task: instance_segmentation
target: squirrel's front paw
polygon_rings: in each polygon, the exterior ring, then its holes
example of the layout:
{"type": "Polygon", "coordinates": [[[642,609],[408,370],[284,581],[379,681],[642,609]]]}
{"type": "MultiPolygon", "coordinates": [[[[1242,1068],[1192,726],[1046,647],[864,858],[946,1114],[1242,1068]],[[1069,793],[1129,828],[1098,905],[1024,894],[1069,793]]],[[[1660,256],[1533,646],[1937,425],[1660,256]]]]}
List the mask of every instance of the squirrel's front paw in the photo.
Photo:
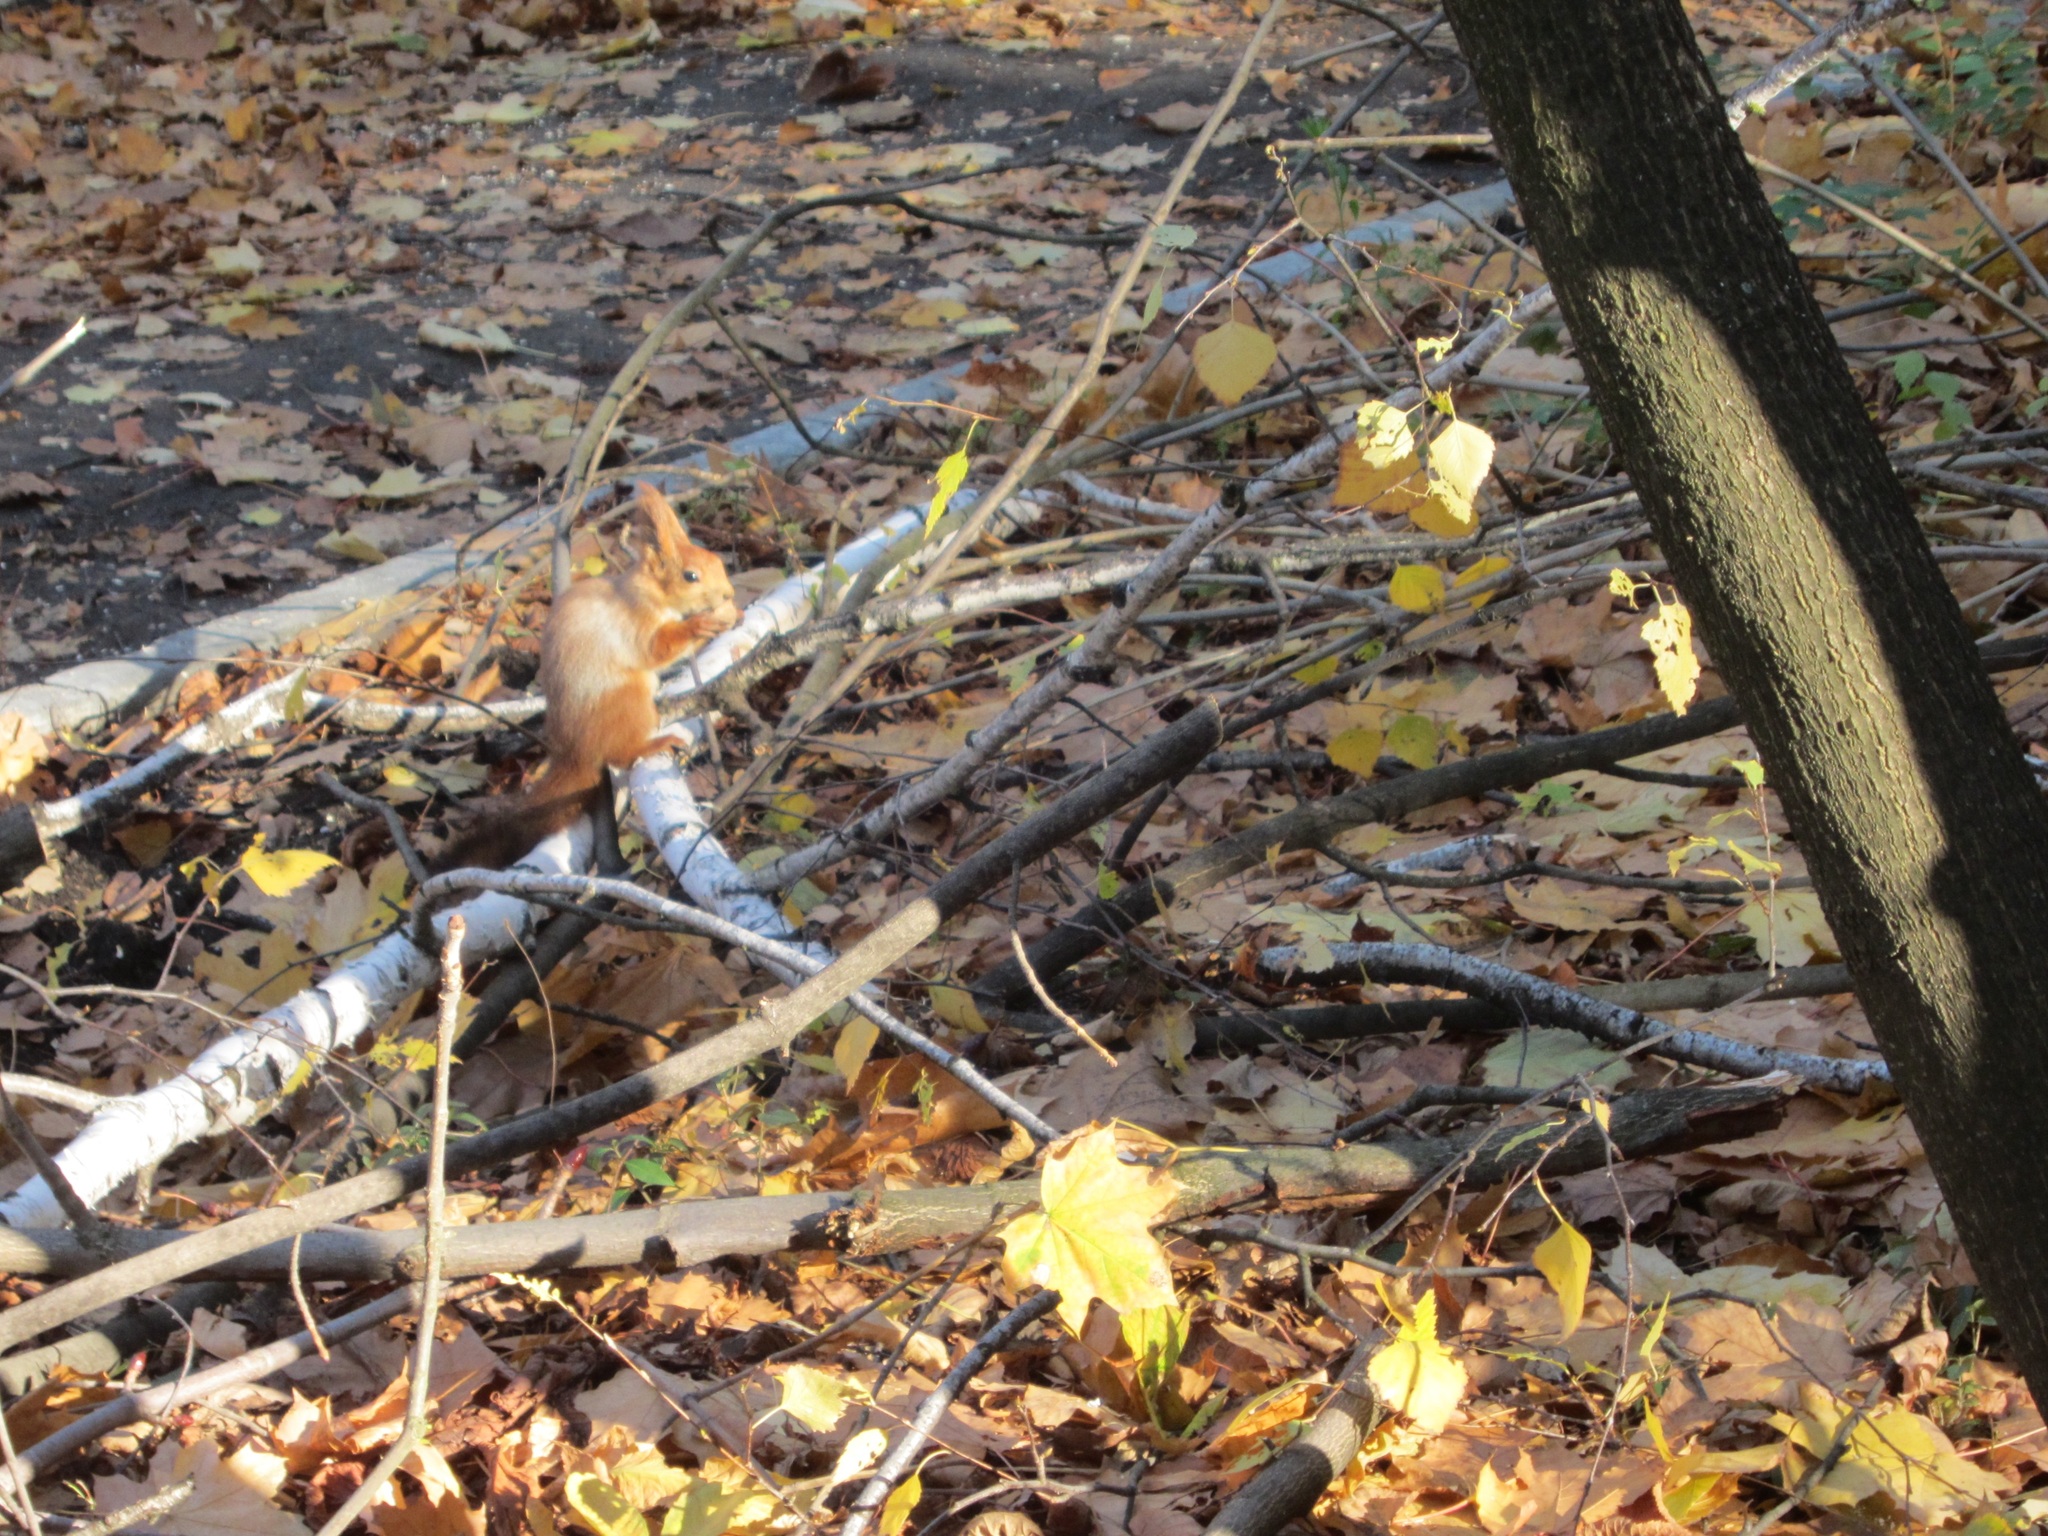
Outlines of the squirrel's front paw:
{"type": "Polygon", "coordinates": [[[640,750],[639,757],[643,758],[676,751],[687,753],[695,747],[696,742],[692,734],[683,728],[678,727],[665,730],[648,739],[640,750]]]}

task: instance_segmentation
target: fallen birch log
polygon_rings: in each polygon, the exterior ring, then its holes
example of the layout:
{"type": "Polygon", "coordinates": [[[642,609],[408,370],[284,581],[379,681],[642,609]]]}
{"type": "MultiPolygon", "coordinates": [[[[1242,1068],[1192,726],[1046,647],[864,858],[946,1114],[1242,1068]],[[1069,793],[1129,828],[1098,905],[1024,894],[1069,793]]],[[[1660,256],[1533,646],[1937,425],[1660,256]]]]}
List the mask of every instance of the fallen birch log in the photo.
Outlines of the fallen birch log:
{"type": "MultiPolygon", "coordinates": [[[[95,1205],[128,1178],[203,1135],[256,1120],[321,1062],[371,1033],[401,1001],[434,981],[439,963],[400,926],[316,984],[204,1050],[185,1070],[159,1085],[107,1102],[56,1157],[56,1165],[84,1201],[95,1205]]],[[[490,958],[526,938],[538,910],[517,898],[487,893],[436,919],[437,935],[458,912],[469,930],[463,953],[469,964],[490,958]]],[[[63,1210],[40,1175],[0,1203],[0,1220],[13,1227],[44,1227],[61,1223],[63,1210]]],[[[582,868],[590,856],[587,824],[545,839],[519,866],[544,873],[571,873],[582,868]]]]}
{"type": "MultiPolygon", "coordinates": [[[[434,979],[436,959],[401,928],[318,983],[202,1053],[184,1072],[165,1083],[107,1104],[57,1157],[57,1165],[85,1201],[96,1204],[132,1175],[216,1129],[247,1122],[264,1112],[305,1067],[352,1045],[377,1026],[401,1000],[434,979]]],[[[828,571],[847,577],[883,556],[898,539],[924,523],[922,509],[905,509],[850,544],[828,565],[791,577],[749,606],[736,628],[717,638],[687,664],[688,689],[715,678],[762,637],[801,623],[828,571]]],[[[254,693],[136,767],[123,794],[162,778],[199,755],[224,749],[281,717],[292,682],[284,678],[254,693]]],[[[492,894],[462,908],[470,933],[464,957],[469,964],[490,957],[530,930],[535,910],[512,898],[492,894]]],[[[590,850],[588,825],[545,841],[519,864],[543,873],[570,875],[587,867],[590,850]]],[[[16,1227],[53,1225],[63,1219],[56,1198],[38,1177],[0,1203],[0,1222],[16,1227]]],[[[1020,500],[1011,525],[1021,525],[1037,514],[1032,503],[1020,500]]],[[[112,800],[112,784],[101,787],[99,805],[112,800]]],[[[775,912],[772,903],[761,902],[756,917],[775,912]]]]}

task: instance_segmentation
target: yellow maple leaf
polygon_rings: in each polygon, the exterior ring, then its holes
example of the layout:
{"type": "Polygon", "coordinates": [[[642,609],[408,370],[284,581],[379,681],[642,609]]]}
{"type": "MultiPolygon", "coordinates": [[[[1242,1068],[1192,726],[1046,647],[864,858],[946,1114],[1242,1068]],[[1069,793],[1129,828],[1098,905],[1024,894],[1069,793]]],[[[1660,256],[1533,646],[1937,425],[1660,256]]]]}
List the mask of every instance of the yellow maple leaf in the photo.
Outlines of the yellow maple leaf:
{"type": "Polygon", "coordinates": [[[792,1364],[781,1375],[782,1396],[779,1406],[793,1418],[816,1432],[827,1433],[837,1426],[850,1402],[867,1397],[859,1383],[838,1378],[818,1369],[800,1364],[792,1364]]]}
{"type": "Polygon", "coordinates": [[[1812,1462],[1823,1460],[1841,1444],[1840,1454],[1831,1468],[1806,1490],[1814,1502],[1831,1508],[1858,1505],[1875,1497],[1889,1501],[1913,1527],[1923,1529],[1946,1525],[2010,1494],[2011,1479],[1962,1458],[1946,1435],[1931,1421],[1894,1403],[1881,1403],[1864,1411],[1852,1425],[1852,1408],[1815,1383],[1800,1386],[1798,1416],[1776,1414],[1771,1423],[1788,1436],[1787,1482],[1798,1481],[1812,1462]]]}
{"type": "Polygon", "coordinates": [[[1048,1152],[1041,1181],[1041,1210],[1012,1220],[1002,1231],[1004,1276],[1012,1287],[1041,1286],[1060,1291],[1059,1316],[1077,1334],[1086,1320],[1090,1301],[1098,1297],[1123,1316],[1145,1307],[1171,1307],[1176,1299],[1165,1251],[1149,1229],[1171,1206],[1176,1194],[1172,1180],[1158,1171],[1119,1162],[1114,1131],[1102,1126],[1080,1134],[1048,1152]]]}

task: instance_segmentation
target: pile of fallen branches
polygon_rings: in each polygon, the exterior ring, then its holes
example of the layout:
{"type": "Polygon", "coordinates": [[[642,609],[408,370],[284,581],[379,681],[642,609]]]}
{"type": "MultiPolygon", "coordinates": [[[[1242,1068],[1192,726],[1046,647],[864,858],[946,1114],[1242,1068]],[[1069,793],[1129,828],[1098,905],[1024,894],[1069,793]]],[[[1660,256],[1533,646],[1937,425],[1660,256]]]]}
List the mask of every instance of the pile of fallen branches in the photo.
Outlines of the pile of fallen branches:
{"type": "MultiPolygon", "coordinates": [[[[977,1094],[1019,1145],[1007,1167],[1077,1127],[1006,1080],[1005,1041],[1031,1059],[1100,1047],[1105,952],[1200,992],[1188,1046],[1208,1052],[1420,1032],[1497,1035],[1545,1025],[1665,1067],[1667,1082],[1612,1096],[1588,1083],[1418,1096],[1342,1127],[1325,1144],[1198,1150],[1170,1161],[1167,1220],[1510,1183],[1537,1168],[1556,1177],[1754,1131],[1801,1085],[1872,1103],[1889,1083],[1880,1059],[1776,1049],[1657,1016],[1848,990],[1842,967],[1826,964],[1583,988],[1426,940],[1246,944],[1218,985],[1196,958],[1145,939],[1200,894],[1306,849],[1342,864],[1349,889],[1478,890],[1529,877],[1742,903],[1798,887],[1749,872],[1653,877],[1574,867],[1492,833],[1382,863],[1337,849],[1352,831],[1588,773],[1655,779],[1736,799],[1747,781],[1630,764],[1740,727],[1733,700],[1416,763],[1393,758],[1353,766],[1342,790],[1330,754],[1290,743],[1288,721],[1477,640],[1546,603],[1662,575],[1624,476],[1531,474],[1457,539],[1382,530],[1370,516],[1327,515],[1329,481],[1356,438],[1354,401],[1333,421],[1320,404],[1364,392],[1401,410],[1466,389],[1550,308],[1542,287],[1459,317],[1461,338],[1401,390],[1386,386],[1413,350],[1341,348],[1340,367],[1192,415],[1125,424],[1200,302],[1105,382],[1120,319],[1201,157],[1229,117],[1281,7],[1277,2],[1127,253],[1081,362],[996,474],[942,502],[905,507],[752,602],[736,628],[682,665],[661,696],[725,787],[706,805],[706,773],[666,754],[634,766],[621,817],[549,836],[508,871],[424,872],[381,938],[146,1089],[103,1102],[54,1158],[25,1127],[16,1136],[37,1172],[0,1203],[0,1270],[49,1282],[0,1316],[1,1382],[134,1350],[141,1335],[107,1324],[33,1352],[24,1348],[129,1297],[183,1280],[165,1319],[217,1302],[220,1282],[401,1284],[400,1290],[224,1365],[132,1391],[8,1457],[16,1492],[114,1425],[165,1417],[433,1299],[443,1280],[822,1249],[871,1255],[972,1238],[1039,1197],[1037,1175],[869,1196],[833,1191],[679,1201],[610,1213],[489,1222],[443,1231],[441,1181],[494,1175],[787,1052],[816,1028],[864,1026],[977,1094]],[[779,984],[722,1027],[662,1034],[658,1061],[450,1141],[448,1069],[482,1051],[580,944],[608,925],[705,938],[779,984]],[[435,1063],[377,1084],[399,1123],[430,1104],[431,1147],[287,1193],[198,1230],[107,1221],[99,1207],[200,1143],[260,1122],[439,987],[435,1063]],[[1008,698],[939,761],[862,787],[797,845],[746,857],[782,772],[845,702],[909,705],[904,695],[861,696],[943,630],[954,670],[1015,674],[1008,698]],[[946,926],[978,914],[1020,938],[959,985],[991,1036],[912,1016],[925,978],[906,969],[946,926]],[[1169,449],[1267,418],[1292,435],[1195,506],[1146,494],[1169,449]],[[1220,775],[1250,775],[1288,797],[1164,858],[1133,858],[1148,825],[1220,775]],[[888,882],[889,899],[842,952],[801,920],[792,892],[888,882]],[[1150,733],[1053,772],[1049,748],[1078,729],[1110,736],[1105,689],[1150,700],[1150,733]],[[1417,1117],[1447,1108],[1534,1115],[1544,1134],[1503,1137],[1486,1117],[1425,1131],[1417,1117]],[[1087,880],[1045,880],[1083,836],[1122,824],[1087,880]],[[425,1233],[347,1224],[431,1188],[425,1233]],[[1417,604],[1399,573],[1449,560],[1463,579],[1417,604]],[[957,814],[940,869],[920,828],[947,810],[957,814]],[[516,952],[478,988],[458,1029],[462,979],[516,952]],[[621,827],[647,852],[636,876],[621,827]]],[[[486,703],[322,692],[317,657],[252,661],[238,698],[100,784],[0,821],[0,857],[16,876],[149,795],[167,795],[280,729],[339,740],[444,739],[534,725],[538,696],[486,703]]],[[[650,361],[782,225],[835,204],[826,196],[777,208],[660,321],[599,402],[555,502],[534,509],[513,556],[566,582],[579,515],[604,509],[598,468],[650,361]]],[[[1899,450],[1900,463],[1931,485],[1990,504],[2025,504],[2022,491],[1970,473],[2034,450],[2048,433],[2022,429],[1899,450]]],[[[1315,1492],[1355,1453],[1366,1410],[1336,1402],[1283,1474],[1315,1492]]],[[[1293,303],[1257,275],[1270,207],[1209,290],[1293,303]]],[[[89,998],[16,972],[16,988],[57,1020],[90,1029],[89,998]]],[[[2036,580],[2048,547],[1948,542],[1942,559],[2012,563],[2036,580]]],[[[903,425],[906,407],[807,448],[813,465],[903,425]]],[[[1299,1510],[1300,1493],[1239,1509],[1225,1527],[1265,1531],[1299,1510]]],[[[333,781],[408,854],[419,828],[333,781]]],[[[2008,636],[1984,647],[1990,668],[2036,665],[2040,647],[2008,636]]],[[[985,1338],[985,1357],[1051,1306],[1034,1303],[985,1338]]],[[[1317,270],[1343,269],[1352,254],[1336,239],[1312,248],[1317,270]]],[[[1368,81],[1351,110],[1368,106],[1392,68],[1368,81]]],[[[648,473],[687,500],[695,482],[648,473]]]]}

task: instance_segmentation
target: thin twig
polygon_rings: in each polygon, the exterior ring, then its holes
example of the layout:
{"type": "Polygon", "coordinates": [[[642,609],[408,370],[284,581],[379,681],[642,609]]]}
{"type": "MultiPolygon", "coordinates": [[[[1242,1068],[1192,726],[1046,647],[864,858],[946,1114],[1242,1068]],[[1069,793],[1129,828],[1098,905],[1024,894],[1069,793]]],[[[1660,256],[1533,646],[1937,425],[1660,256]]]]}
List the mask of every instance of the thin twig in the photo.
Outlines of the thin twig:
{"type": "Polygon", "coordinates": [[[415,886],[424,883],[431,876],[426,862],[412,841],[408,830],[395,805],[347,787],[330,771],[322,769],[315,776],[315,781],[331,795],[356,809],[381,816],[415,886]]]}
{"type": "Polygon", "coordinates": [[[0,1084],[0,1121],[25,1157],[44,1179],[60,1207],[87,1248],[104,1254],[111,1251],[112,1239],[106,1223],[92,1206],[82,1198],[20,1114],[5,1086],[0,1084]]]}
{"type": "Polygon", "coordinates": [[[1061,1297],[1058,1291],[1046,1290],[1017,1306],[983,1334],[924,1400],[906,1432],[887,1455],[849,1507],[841,1536],[863,1536],[898,1483],[902,1480],[941,1419],[973,1376],[1000,1350],[1059,1304],[1061,1297]]]}
{"type": "Polygon", "coordinates": [[[30,384],[48,365],[66,352],[87,334],[88,326],[87,316],[81,315],[67,330],[35,357],[8,376],[0,385],[0,398],[30,384]]]}
{"type": "Polygon", "coordinates": [[[1085,1030],[1082,1025],[1055,1002],[1031,965],[1020,935],[1013,928],[1009,933],[1015,956],[1033,992],[1052,1015],[1113,1068],[1118,1065],[1118,1058],[1085,1030]]]}
{"type": "Polygon", "coordinates": [[[188,1477],[99,1519],[72,1528],[67,1536],[112,1536],[137,1524],[154,1520],[179,1508],[195,1491],[196,1479],[188,1477]]]}
{"type": "Polygon", "coordinates": [[[406,1420],[398,1439],[357,1489],[322,1527],[319,1536],[339,1536],[374,1500],[428,1432],[427,1412],[435,1327],[439,1313],[445,1228],[445,1158],[448,1132],[450,1068],[462,990],[462,948],[467,924],[459,913],[448,920],[442,959],[442,981],[437,1026],[433,1105],[426,1198],[427,1214],[424,1243],[424,1270],[406,1420]]]}
{"type": "Polygon", "coordinates": [[[26,1469],[16,1452],[11,1433],[4,1414],[0,1414],[0,1456],[4,1456],[4,1463],[12,1480],[12,1495],[18,1502],[18,1516],[31,1536],[41,1536],[40,1520],[33,1503],[33,1474],[26,1469]]]}

